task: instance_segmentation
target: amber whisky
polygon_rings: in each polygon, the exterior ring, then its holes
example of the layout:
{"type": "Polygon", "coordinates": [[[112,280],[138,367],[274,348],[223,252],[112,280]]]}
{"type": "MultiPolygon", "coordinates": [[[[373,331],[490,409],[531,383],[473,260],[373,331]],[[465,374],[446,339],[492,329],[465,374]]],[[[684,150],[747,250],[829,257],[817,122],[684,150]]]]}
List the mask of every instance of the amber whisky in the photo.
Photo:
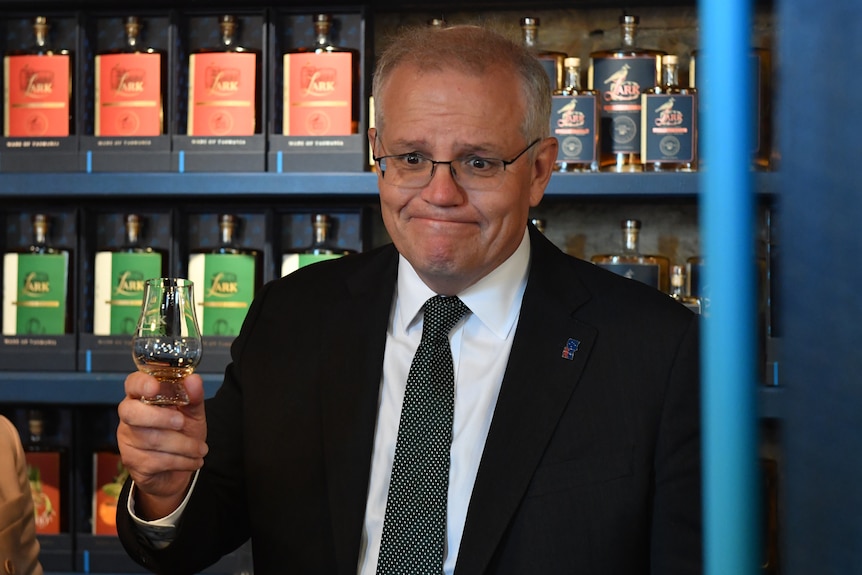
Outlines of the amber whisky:
{"type": "Polygon", "coordinates": [[[281,276],[286,275],[306,265],[329,259],[332,259],[355,253],[355,250],[339,247],[334,237],[333,230],[333,219],[327,214],[312,214],[312,233],[313,239],[311,244],[299,252],[283,254],[281,276]]]}
{"type": "Polygon", "coordinates": [[[626,219],[621,222],[622,242],[620,251],[613,253],[596,255],[591,258],[592,262],[619,275],[642,282],[667,293],[669,280],[669,260],[665,256],[641,254],[639,247],[639,234],[641,227],[641,221],[633,219],[626,219]]]}
{"type": "Polygon", "coordinates": [[[522,32],[522,37],[523,45],[529,49],[539,61],[545,70],[549,78],[551,90],[554,91],[562,88],[564,84],[564,60],[568,54],[559,51],[549,50],[542,48],[539,39],[540,19],[533,17],[525,17],[520,19],[520,25],[522,32]]]}
{"type": "Polygon", "coordinates": [[[253,136],[260,128],[260,56],[259,51],[238,45],[238,20],[232,15],[223,15],[219,21],[221,39],[218,46],[201,50],[189,55],[189,91],[187,131],[189,136],[253,136]]]}
{"type": "Polygon", "coordinates": [[[56,248],[49,244],[49,217],[45,214],[35,214],[32,218],[33,243],[24,250],[4,254],[3,313],[3,335],[59,335],[72,332],[71,308],[69,304],[71,292],[71,251],[66,249],[56,248]]]}
{"type": "Polygon", "coordinates": [[[164,52],[142,44],[142,23],[139,17],[129,16],[124,21],[125,41],[121,48],[100,53],[95,56],[95,120],[94,135],[99,136],[157,136],[165,133],[165,120],[163,107],[165,100],[167,61],[164,52]]]}
{"type": "Polygon", "coordinates": [[[588,88],[599,90],[601,94],[601,128],[600,139],[602,150],[600,163],[602,171],[625,172],[642,171],[640,131],[641,121],[641,93],[657,84],[662,51],[637,47],[637,36],[639,17],[625,14],[620,19],[621,44],[616,48],[592,52],[588,78],[588,88]]]}
{"type": "Polygon", "coordinates": [[[336,46],[331,39],[333,20],[330,14],[316,14],[313,19],[316,39],[314,45],[295,49],[283,54],[284,81],[283,92],[283,134],[305,136],[348,135],[358,133],[360,110],[359,88],[360,84],[359,69],[360,56],[358,50],[336,46]]]}
{"type": "Polygon", "coordinates": [[[674,55],[662,55],[661,59],[662,67],[662,78],[658,85],[645,91],[642,97],[641,155],[645,171],[695,171],[697,167],[697,96],[695,88],[680,87],[678,79],[678,57],[674,55]]]}
{"type": "Polygon", "coordinates": [[[565,80],[563,88],[554,92],[552,98],[550,124],[550,133],[557,138],[559,145],[555,169],[566,172],[572,171],[585,172],[599,171],[599,132],[598,128],[599,116],[599,100],[597,91],[581,89],[581,79],[580,58],[569,57],[564,59],[565,65],[565,80]]]}
{"type": "Polygon", "coordinates": [[[132,335],[140,314],[144,290],[144,284],[147,279],[167,276],[167,257],[162,251],[143,244],[141,240],[144,221],[139,214],[127,214],[124,218],[124,243],[119,249],[98,251],[95,256],[94,265],[94,318],[93,333],[97,335],[132,335]]]}
{"type": "Polygon", "coordinates": [[[218,217],[219,235],[219,245],[213,249],[201,250],[190,255],[188,268],[189,278],[196,285],[197,315],[202,335],[229,336],[237,335],[255,294],[262,284],[262,258],[259,250],[240,247],[238,242],[240,219],[232,214],[223,214],[218,217]]]}
{"type": "Polygon", "coordinates": [[[64,49],[55,49],[50,42],[50,27],[45,16],[36,16],[33,27],[33,45],[31,49],[10,52],[4,58],[4,137],[65,137],[74,133],[73,96],[73,60],[71,51],[64,49]]]}

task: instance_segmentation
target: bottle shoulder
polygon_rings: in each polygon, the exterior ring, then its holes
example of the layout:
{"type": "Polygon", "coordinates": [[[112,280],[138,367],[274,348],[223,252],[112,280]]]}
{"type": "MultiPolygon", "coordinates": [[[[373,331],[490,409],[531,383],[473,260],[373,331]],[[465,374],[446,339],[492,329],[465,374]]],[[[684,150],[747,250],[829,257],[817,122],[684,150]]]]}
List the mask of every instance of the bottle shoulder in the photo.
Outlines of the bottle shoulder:
{"type": "Polygon", "coordinates": [[[590,53],[590,58],[594,60],[599,59],[620,59],[643,58],[657,58],[667,53],[661,50],[626,46],[595,51],[590,53]]]}
{"type": "Polygon", "coordinates": [[[164,50],[150,47],[129,47],[125,47],[105,50],[100,52],[95,56],[116,55],[128,54],[131,55],[155,55],[163,57],[168,53],[164,50]]]}

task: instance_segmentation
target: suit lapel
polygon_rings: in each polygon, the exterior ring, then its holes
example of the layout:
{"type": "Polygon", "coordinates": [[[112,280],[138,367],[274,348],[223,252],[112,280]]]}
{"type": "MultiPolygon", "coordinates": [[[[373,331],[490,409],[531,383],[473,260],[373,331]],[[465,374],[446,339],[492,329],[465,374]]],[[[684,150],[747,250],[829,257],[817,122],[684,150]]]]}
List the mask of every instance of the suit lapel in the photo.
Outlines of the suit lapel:
{"type": "Polygon", "coordinates": [[[590,297],[564,255],[537,233],[531,233],[532,253],[531,268],[512,349],[470,502],[456,569],[456,575],[475,574],[484,572],[518,505],[579,379],[596,338],[596,329],[574,319],[574,311],[590,297]]]}
{"type": "Polygon", "coordinates": [[[384,250],[347,281],[347,297],[333,304],[336,308],[334,316],[339,319],[336,349],[322,355],[321,406],[323,416],[324,454],[327,473],[327,491],[329,496],[338,572],[353,575],[356,571],[366,499],[378,405],[385,340],[397,271],[397,253],[393,248],[384,250]]]}

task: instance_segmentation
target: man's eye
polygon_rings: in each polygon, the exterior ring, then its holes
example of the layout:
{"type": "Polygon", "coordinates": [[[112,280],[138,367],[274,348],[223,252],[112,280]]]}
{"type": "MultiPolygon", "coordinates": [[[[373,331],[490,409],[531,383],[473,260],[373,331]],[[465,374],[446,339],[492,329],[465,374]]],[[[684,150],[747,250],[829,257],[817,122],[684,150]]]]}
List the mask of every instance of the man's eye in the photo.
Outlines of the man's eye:
{"type": "Polygon", "coordinates": [[[475,156],[473,157],[465,158],[464,163],[466,167],[475,172],[489,171],[495,168],[495,161],[481,157],[475,156]]]}
{"type": "Polygon", "coordinates": [[[424,157],[418,154],[414,153],[410,153],[402,156],[404,162],[409,165],[414,166],[422,164],[424,160],[424,157]]]}

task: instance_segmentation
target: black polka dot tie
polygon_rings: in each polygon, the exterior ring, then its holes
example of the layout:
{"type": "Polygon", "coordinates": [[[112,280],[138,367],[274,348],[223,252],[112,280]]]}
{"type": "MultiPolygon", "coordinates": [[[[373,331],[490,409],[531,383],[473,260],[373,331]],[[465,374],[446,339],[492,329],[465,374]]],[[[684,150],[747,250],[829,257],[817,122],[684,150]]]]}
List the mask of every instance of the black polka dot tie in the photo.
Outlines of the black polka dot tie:
{"type": "Polygon", "coordinates": [[[411,364],[401,414],[385,515],[381,546],[377,566],[377,575],[438,575],[442,574],[446,535],[446,515],[454,402],[454,381],[452,357],[448,336],[453,327],[469,310],[458,297],[435,296],[426,301],[423,308],[424,314],[422,339],[411,364]]]}

